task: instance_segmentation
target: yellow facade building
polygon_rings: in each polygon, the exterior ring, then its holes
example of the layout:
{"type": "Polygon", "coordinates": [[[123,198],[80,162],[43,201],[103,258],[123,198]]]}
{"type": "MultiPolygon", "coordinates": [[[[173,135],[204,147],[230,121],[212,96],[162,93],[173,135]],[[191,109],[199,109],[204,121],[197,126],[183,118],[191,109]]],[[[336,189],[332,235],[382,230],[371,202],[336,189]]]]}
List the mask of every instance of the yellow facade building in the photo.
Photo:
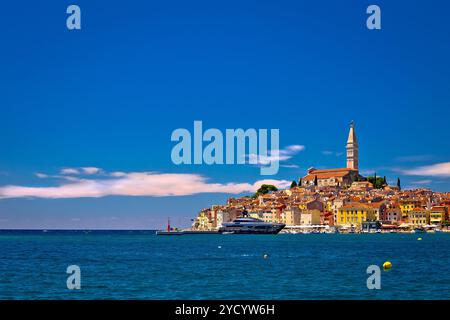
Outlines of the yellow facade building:
{"type": "Polygon", "coordinates": [[[415,208],[411,211],[407,212],[407,215],[408,223],[413,226],[422,226],[428,224],[428,221],[429,211],[423,208],[415,208]]]}
{"type": "Polygon", "coordinates": [[[335,221],[335,225],[348,225],[361,226],[362,222],[369,221],[375,221],[377,218],[376,210],[372,207],[365,204],[359,203],[350,203],[345,205],[338,210],[337,217],[337,221],[335,221]]]}
{"type": "Polygon", "coordinates": [[[194,224],[195,229],[200,230],[212,230],[213,226],[213,224],[210,218],[206,212],[202,211],[197,217],[194,224]]]}
{"type": "Polygon", "coordinates": [[[447,213],[446,207],[442,206],[438,206],[440,207],[433,207],[430,211],[429,215],[429,219],[428,223],[432,225],[439,225],[443,224],[446,219],[447,213]]]}
{"type": "Polygon", "coordinates": [[[421,205],[420,201],[416,201],[413,200],[409,201],[403,201],[399,203],[399,206],[402,213],[402,217],[405,218],[407,217],[409,212],[410,212],[416,208],[420,208],[421,206],[421,205]]]}

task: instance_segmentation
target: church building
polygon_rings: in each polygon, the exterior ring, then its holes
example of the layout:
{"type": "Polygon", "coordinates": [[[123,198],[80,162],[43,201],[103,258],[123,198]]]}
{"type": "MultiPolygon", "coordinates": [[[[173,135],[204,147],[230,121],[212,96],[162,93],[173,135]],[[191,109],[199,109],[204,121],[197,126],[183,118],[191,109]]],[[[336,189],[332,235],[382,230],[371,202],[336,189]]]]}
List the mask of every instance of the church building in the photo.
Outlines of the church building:
{"type": "Polygon", "coordinates": [[[303,186],[309,186],[317,184],[317,186],[351,186],[352,183],[360,177],[359,172],[359,148],[355,130],[355,125],[353,120],[350,125],[350,129],[346,145],[347,153],[347,167],[345,168],[330,169],[318,170],[314,168],[310,168],[307,175],[301,179],[303,186]]]}

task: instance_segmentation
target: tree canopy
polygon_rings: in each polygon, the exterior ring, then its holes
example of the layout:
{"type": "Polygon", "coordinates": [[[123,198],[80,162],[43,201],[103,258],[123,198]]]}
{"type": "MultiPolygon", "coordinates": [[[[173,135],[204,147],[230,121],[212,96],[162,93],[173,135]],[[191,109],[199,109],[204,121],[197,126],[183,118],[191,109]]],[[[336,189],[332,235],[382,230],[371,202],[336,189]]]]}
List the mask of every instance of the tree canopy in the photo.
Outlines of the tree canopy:
{"type": "Polygon", "coordinates": [[[256,197],[260,195],[266,194],[273,191],[277,191],[279,189],[273,185],[263,184],[257,191],[254,196],[256,197]]]}
{"type": "Polygon", "coordinates": [[[379,189],[385,187],[387,184],[385,177],[377,177],[376,174],[373,176],[367,177],[367,181],[368,181],[373,184],[374,188],[379,189]]]}

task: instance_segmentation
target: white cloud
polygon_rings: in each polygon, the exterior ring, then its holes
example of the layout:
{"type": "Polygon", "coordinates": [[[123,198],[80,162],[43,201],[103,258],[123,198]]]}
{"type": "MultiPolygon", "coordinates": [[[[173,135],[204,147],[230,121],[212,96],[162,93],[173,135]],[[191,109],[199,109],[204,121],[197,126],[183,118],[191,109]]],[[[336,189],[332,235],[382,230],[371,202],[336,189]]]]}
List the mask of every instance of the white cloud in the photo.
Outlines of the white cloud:
{"type": "Polygon", "coordinates": [[[125,172],[121,172],[117,171],[119,172],[112,172],[110,175],[110,176],[115,177],[121,177],[126,176],[126,173],[125,172]]]}
{"type": "Polygon", "coordinates": [[[155,197],[172,196],[184,196],[202,193],[219,193],[238,194],[246,192],[254,192],[263,184],[272,184],[280,188],[285,188],[289,186],[291,182],[284,180],[259,180],[252,184],[248,183],[212,183],[206,177],[196,174],[169,174],[149,172],[131,172],[116,178],[86,179],[68,180],[58,186],[32,187],[11,185],[0,187],[0,198],[14,198],[29,197],[57,199],[60,198],[71,198],[115,196],[151,196],[155,197]]]}
{"type": "Polygon", "coordinates": [[[50,175],[38,172],[38,173],[34,174],[37,175],[35,176],[41,179],[50,179],[48,178],[57,179],[61,179],[71,181],[79,181],[79,179],[80,178],[71,176],[63,175],[50,175]]]}
{"type": "Polygon", "coordinates": [[[281,165],[281,167],[288,168],[299,168],[299,166],[294,164],[284,164],[286,165],[281,165]]]}
{"type": "Polygon", "coordinates": [[[82,167],[81,169],[84,174],[90,175],[97,174],[101,172],[101,169],[96,167],[82,167]]]}
{"type": "Polygon", "coordinates": [[[36,173],[35,175],[39,178],[48,178],[49,176],[47,174],[41,173],[36,173]]]}
{"type": "Polygon", "coordinates": [[[99,168],[95,167],[82,167],[80,168],[65,168],[60,171],[60,174],[65,175],[78,175],[83,174],[88,175],[92,175],[101,173],[103,171],[99,168]]]}
{"type": "Polygon", "coordinates": [[[432,183],[432,180],[428,179],[423,180],[413,181],[410,183],[415,184],[428,184],[432,183]]]}
{"type": "Polygon", "coordinates": [[[76,175],[80,174],[80,171],[78,169],[72,168],[65,168],[61,170],[60,169],[60,174],[67,175],[76,175]]]}
{"type": "Polygon", "coordinates": [[[293,145],[285,147],[285,149],[269,151],[267,156],[254,154],[249,154],[248,159],[250,163],[255,163],[259,165],[269,165],[270,163],[278,161],[279,162],[288,160],[292,158],[296,154],[304,150],[306,146],[300,145],[293,145]]]}
{"type": "Polygon", "coordinates": [[[359,172],[361,175],[366,176],[373,176],[376,171],[377,170],[371,169],[360,169],[359,172]]]}
{"type": "Polygon", "coordinates": [[[304,145],[291,145],[287,147],[283,150],[280,150],[280,152],[291,153],[295,153],[301,151],[302,151],[306,148],[305,147],[304,145]]]}
{"type": "Polygon", "coordinates": [[[406,169],[398,169],[397,171],[401,173],[406,175],[417,176],[431,176],[450,177],[450,162],[447,162],[443,163],[439,163],[431,165],[415,167],[416,168],[406,169]]]}

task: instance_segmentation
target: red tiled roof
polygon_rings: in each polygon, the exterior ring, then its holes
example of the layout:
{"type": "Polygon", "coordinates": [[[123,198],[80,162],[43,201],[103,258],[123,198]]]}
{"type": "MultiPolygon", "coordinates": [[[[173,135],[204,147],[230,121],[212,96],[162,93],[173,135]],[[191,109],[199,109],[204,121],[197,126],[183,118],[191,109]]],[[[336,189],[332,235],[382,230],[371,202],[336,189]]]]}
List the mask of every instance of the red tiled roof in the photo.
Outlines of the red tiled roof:
{"type": "Polygon", "coordinates": [[[356,202],[352,202],[347,204],[342,207],[344,209],[356,209],[360,208],[365,209],[373,209],[373,207],[367,204],[363,203],[356,202]]]}
{"type": "Polygon", "coordinates": [[[310,180],[314,180],[317,175],[318,180],[319,179],[326,179],[336,177],[342,177],[346,176],[349,172],[348,171],[346,172],[332,173],[328,173],[318,174],[315,172],[308,175],[301,179],[304,180],[308,181],[310,180]]]}
{"type": "Polygon", "coordinates": [[[376,202],[368,204],[370,206],[374,208],[378,208],[382,206],[384,204],[386,204],[382,201],[380,202],[376,202]]]}
{"type": "Polygon", "coordinates": [[[310,171],[310,174],[326,173],[337,172],[341,172],[345,171],[347,172],[352,171],[356,171],[358,170],[347,168],[337,168],[335,169],[323,169],[319,170],[315,169],[310,171]]]}

